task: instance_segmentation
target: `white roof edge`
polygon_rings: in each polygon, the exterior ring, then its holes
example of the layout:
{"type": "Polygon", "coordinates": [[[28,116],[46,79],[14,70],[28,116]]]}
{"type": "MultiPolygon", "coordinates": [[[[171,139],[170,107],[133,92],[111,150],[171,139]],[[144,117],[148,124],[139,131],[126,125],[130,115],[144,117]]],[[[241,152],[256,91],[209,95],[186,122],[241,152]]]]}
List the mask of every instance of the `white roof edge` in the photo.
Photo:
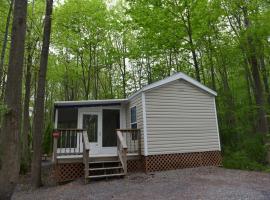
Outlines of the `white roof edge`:
{"type": "Polygon", "coordinates": [[[79,105],[90,104],[94,104],[111,103],[119,103],[124,102],[129,100],[127,99],[106,99],[102,100],[89,100],[73,101],[58,101],[54,102],[54,105],[72,105],[76,104],[79,105]]]}
{"type": "Polygon", "coordinates": [[[140,93],[146,91],[160,86],[176,80],[181,79],[182,79],[203,90],[212,95],[217,96],[217,93],[213,90],[205,86],[196,80],[181,72],[179,72],[175,74],[166,78],[153,83],[146,86],[136,92],[132,95],[128,97],[128,101],[129,100],[140,93]]]}

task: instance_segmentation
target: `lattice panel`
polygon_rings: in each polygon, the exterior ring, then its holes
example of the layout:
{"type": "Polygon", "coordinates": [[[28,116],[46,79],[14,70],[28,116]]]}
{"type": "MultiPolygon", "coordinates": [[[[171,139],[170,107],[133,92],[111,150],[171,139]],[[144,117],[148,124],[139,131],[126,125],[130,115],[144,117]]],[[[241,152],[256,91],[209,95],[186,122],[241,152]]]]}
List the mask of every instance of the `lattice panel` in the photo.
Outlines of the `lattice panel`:
{"type": "Polygon", "coordinates": [[[220,166],[221,164],[221,153],[218,151],[211,151],[207,152],[203,152],[187,153],[172,154],[156,155],[148,156],[143,159],[145,159],[144,163],[146,172],[155,171],[168,170],[172,169],[185,168],[191,167],[208,166],[220,166]]]}
{"type": "Polygon", "coordinates": [[[214,151],[210,152],[206,152],[202,153],[202,165],[205,166],[221,166],[222,162],[222,158],[221,153],[220,151],[214,151]]]}
{"type": "Polygon", "coordinates": [[[143,159],[140,159],[136,160],[128,160],[127,163],[127,169],[128,167],[127,171],[130,172],[139,172],[144,171],[144,166],[142,160],[143,159]]]}
{"type": "Polygon", "coordinates": [[[57,164],[55,167],[55,175],[57,182],[63,182],[73,180],[77,178],[83,177],[84,171],[84,167],[83,163],[60,163],[62,164],[57,164]]]}

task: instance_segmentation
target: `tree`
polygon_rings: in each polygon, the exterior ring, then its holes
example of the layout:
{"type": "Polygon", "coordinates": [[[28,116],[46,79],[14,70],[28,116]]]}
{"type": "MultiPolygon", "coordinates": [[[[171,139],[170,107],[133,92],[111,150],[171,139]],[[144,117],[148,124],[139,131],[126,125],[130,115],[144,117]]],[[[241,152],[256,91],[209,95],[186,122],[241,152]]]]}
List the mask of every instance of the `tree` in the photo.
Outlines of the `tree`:
{"type": "Polygon", "coordinates": [[[27,0],[15,0],[14,4],[13,19],[11,38],[11,44],[7,77],[7,81],[5,93],[5,100],[6,110],[4,116],[2,127],[1,141],[2,143],[2,166],[0,174],[0,199],[9,199],[18,180],[19,170],[20,165],[19,152],[20,143],[19,142],[19,137],[21,128],[22,106],[22,80],[23,68],[24,48],[26,28],[27,0]]]}
{"type": "Polygon", "coordinates": [[[53,5],[53,0],[46,0],[46,9],[44,21],[43,39],[42,48],[40,59],[40,66],[39,71],[38,82],[37,95],[35,101],[34,113],[33,128],[33,149],[32,168],[31,181],[34,188],[40,187],[42,183],[41,180],[41,166],[42,144],[42,137],[44,130],[44,109],[45,94],[46,78],[48,59],[50,41],[51,29],[51,21],[53,5]]]}
{"type": "Polygon", "coordinates": [[[2,48],[1,52],[0,61],[0,85],[2,85],[3,75],[4,65],[6,49],[7,48],[8,36],[10,23],[12,11],[14,0],[11,0],[9,7],[8,13],[6,21],[5,31],[4,36],[2,48]]]}

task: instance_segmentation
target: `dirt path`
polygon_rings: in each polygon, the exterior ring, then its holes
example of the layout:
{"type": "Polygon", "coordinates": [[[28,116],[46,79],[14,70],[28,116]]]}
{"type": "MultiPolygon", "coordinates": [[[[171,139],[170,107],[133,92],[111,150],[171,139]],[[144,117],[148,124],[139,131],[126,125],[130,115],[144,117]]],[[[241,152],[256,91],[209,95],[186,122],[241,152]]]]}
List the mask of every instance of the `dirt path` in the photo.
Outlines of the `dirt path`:
{"type": "Polygon", "coordinates": [[[123,179],[115,179],[92,182],[86,185],[83,184],[83,180],[78,180],[64,185],[52,187],[44,187],[34,191],[26,190],[21,186],[18,186],[16,191],[13,196],[12,200],[50,199],[63,199],[101,200],[105,199],[130,200],[148,200],[153,199],[157,200],[200,199],[214,200],[231,199],[252,199],[256,200],[263,199],[267,200],[270,199],[270,173],[251,172],[235,170],[231,170],[213,167],[208,167],[206,168],[182,169],[163,172],[158,172],[151,174],[145,174],[141,173],[137,174],[133,174],[123,179]]]}

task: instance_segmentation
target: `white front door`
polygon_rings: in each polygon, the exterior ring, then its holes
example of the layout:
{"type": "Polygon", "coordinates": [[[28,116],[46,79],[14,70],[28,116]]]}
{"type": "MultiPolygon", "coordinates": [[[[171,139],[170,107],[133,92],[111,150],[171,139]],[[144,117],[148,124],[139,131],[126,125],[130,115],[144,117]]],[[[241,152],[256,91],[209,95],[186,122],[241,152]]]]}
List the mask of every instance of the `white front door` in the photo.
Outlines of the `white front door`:
{"type": "Polygon", "coordinates": [[[87,130],[89,142],[90,142],[90,154],[95,155],[95,154],[99,154],[101,150],[101,145],[102,145],[101,141],[102,137],[102,118],[101,113],[97,111],[93,111],[89,110],[90,111],[83,111],[79,112],[78,128],[87,130]]]}

